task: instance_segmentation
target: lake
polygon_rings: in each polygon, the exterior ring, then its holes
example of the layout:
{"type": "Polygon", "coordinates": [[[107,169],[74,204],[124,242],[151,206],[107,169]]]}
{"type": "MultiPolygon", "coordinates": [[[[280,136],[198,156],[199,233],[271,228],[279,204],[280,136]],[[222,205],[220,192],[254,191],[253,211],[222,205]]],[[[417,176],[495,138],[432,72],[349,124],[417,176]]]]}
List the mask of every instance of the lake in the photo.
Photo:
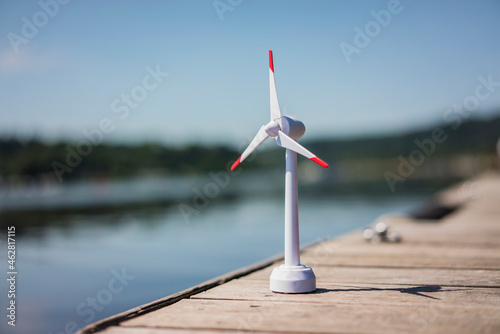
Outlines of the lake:
{"type": "MultiPolygon", "coordinates": [[[[67,183],[51,189],[4,189],[2,199],[1,272],[2,277],[7,271],[7,226],[16,226],[16,265],[18,270],[16,285],[16,328],[7,325],[5,302],[0,327],[0,333],[72,333],[90,323],[177,292],[215,277],[283,252],[284,204],[281,175],[270,175],[264,178],[249,175],[216,190],[214,178],[184,178],[146,177],[122,181],[105,180],[67,183]],[[145,205],[134,205],[142,200],[145,205]]],[[[380,215],[391,212],[407,212],[422,203],[427,194],[392,194],[388,190],[375,194],[337,194],[334,189],[327,193],[300,192],[299,214],[301,245],[322,238],[333,237],[370,224],[380,215]]],[[[3,278],[0,283],[0,293],[5,296],[8,290],[7,282],[3,278]]]]}

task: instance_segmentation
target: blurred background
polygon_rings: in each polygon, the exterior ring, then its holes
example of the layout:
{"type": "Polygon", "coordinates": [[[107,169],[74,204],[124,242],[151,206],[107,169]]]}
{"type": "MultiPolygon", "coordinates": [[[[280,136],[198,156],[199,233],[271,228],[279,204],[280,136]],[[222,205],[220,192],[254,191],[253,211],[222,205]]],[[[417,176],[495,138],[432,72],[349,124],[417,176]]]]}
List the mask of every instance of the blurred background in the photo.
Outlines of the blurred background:
{"type": "MultiPolygon", "coordinates": [[[[268,48],[273,50],[278,95],[282,112],[305,122],[306,132],[300,142],[331,165],[326,170],[299,156],[301,243],[332,237],[372,223],[378,216],[390,212],[410,212],[441,188],[498,167],[497,141],[500,136],[500,3],[496,0],[466,1],[248,1],[244,0],[120,2],[42,0],[38,1],[0,1],[0,248],[0,276],[7,273],[7,227],[15,226],[17,283],[16,287],[17,327],[8,326],[5,315],[0,323],[1,333],[73,333],[89,323],[163,297],[283,251],[284,151],[269,140],[234,172],[228,170],[269,116],[268,48]],[[121,289],[111,287],[121,276],[121,289]]],[[[8,306],[6,280],[0,280],[1,308],[8,306]]]]}

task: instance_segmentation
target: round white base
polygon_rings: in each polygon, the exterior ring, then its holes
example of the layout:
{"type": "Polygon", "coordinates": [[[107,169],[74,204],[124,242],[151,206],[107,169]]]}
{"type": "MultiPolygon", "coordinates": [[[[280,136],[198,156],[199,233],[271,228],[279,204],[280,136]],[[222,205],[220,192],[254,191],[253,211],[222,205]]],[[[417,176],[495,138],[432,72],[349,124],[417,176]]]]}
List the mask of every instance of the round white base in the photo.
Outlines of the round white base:
{"type": "Polygon", "coordinates": [[[281,265],[274,268],[270,277],[270,288],[272,292],[289,293],[304,293],[316,291],[316,278],[312,269],[309,267],[303,265],[295,266],[289,266],[281,265]]]}

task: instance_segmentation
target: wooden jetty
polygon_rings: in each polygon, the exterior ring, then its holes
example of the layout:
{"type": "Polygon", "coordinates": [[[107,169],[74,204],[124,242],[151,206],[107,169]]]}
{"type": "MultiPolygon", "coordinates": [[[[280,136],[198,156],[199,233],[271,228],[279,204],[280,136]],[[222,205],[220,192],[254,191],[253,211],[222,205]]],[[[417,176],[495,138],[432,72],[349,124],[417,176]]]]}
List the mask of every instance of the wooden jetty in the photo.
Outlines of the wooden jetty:
{"type": "Polygon", "coordinates": [[[407,216],[388,215],[378,218],[402,234],[403,242],[371,244],[366,242],[358,231],[304,249],[300,261],[313,267],[317,280],[317,292],[308,294],[279,294],[269,291],[269,276],[273,267],[282,261],[277,258],[228,274],[187,290],[117,315],[86,327],[79,333],[133,334],[287,333],[500,333],[500,174],[489,173],[437,194],[433,201],[444,207],[457,209],[438,220],[414,219],[407,216]]]}

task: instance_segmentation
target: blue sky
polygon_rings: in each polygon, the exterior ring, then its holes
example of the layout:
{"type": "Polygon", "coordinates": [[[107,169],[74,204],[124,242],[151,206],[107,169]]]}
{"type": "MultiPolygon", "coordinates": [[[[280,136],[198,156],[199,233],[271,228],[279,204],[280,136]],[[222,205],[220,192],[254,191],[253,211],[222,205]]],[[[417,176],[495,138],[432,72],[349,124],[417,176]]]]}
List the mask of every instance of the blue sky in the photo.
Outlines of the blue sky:
{"type": "MultiPolygon", "coordinates": [[[[322,137],[343,137],[402,131],[443,121],[443,115],[455,104],[474,94],[480,76],[500,82],[500,0],[466,1],[417,1],[401,0],[398,6],[392,1],[265,1],[261,0],[149,1],[68,1],[64,5],[52,0],[34,1],[0,1],[0,134],[51,139],[68,138],[76,141],[84,138],[82,132],[98,128],[103,119],[112,122],[102,137],[109,141],[130,142],[146,140],[178,145],[188,143],[227,143],[237,145],[254,136],[261,125],[267,123],[269,116],[268,50],[273,48],[278,95],[282,111],[303,121],[307,127],[304,140],[322,137]],[[372,36],[347,59],[340,46],[343,42],[356,47],[356,27],[372,36]],[[374,19],[373,12],[392,13],[383,25],[374,19]],[[156,81],[145,76],[156,69],[169,74],[156,81]],[[120,99],[133,93],[137,99],[127,104],[120,99]],[[32,24],[36,33],[25,26],[32,24]]],[[[479,116],[500,110],[500,86],[472,112],[479,116]]]]}

